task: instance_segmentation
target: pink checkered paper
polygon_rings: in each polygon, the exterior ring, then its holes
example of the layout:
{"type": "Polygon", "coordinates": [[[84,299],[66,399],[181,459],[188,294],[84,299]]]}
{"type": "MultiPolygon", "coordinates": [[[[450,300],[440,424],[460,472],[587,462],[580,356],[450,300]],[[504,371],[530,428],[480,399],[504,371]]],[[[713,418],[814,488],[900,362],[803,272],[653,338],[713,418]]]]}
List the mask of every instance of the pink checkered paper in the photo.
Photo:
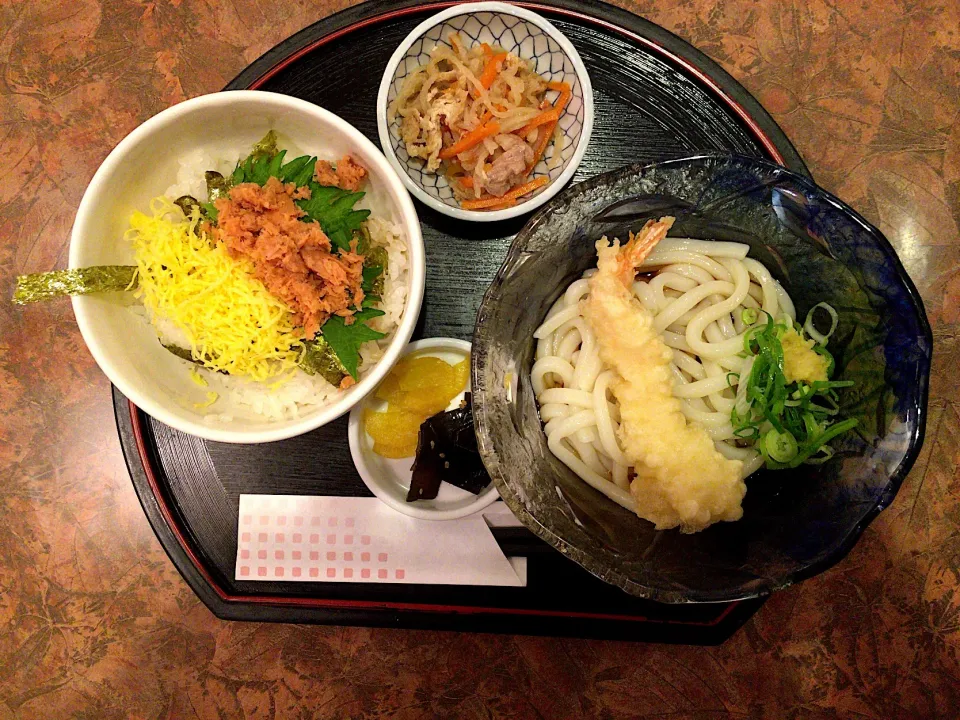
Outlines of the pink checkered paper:
{"type": "MultiPolygon", "coordinates": [[[[481,513],[451,521],[418,520],[398,513],[375,498],[269,495],[240,495],[238,545],[235,579],[246,581],[279,581],[389,583],[524,586],[526,582],[526,564],[509,561],[500,549],[481,513]]],[[[490,525],[515,524],[515,520],[507,509],[495,510],[490,525]]]]}

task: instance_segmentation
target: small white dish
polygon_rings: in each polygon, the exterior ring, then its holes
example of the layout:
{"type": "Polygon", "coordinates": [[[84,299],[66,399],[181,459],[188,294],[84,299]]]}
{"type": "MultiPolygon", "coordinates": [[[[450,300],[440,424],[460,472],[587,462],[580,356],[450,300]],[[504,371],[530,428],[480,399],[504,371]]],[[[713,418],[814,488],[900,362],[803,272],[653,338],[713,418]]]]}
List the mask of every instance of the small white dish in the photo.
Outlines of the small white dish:
{"type": "Polygon", "coordinates": [[[413,334],[419,313],[425,280],[425,254],[419,221],[411,198],[384,156],[361,132],[331,112],[303,100],[279,94],[256,91],[228,91],[189,99],[161,112],[132,131],[105,159],[83,195],[72,231],[69,260],[70,268],[109,264],[133,264],[133,249],[124,239],[132,211],[148,209],[151,198],[162,194],[177,178],[179,157],[206,150],[213,156],[224,147],[249,147],[272,128],[293,146],[326,159],[336,159],[349,152],[370,172],[361,206],[400,225],[407,241],[409,269],[406,307],[383,356],[356,385],[295,418],[276,420],[241,415],[245,408],[217,405],[207,411],[194,405],[206,395],[192,380],[187,364],[164,349],[149,323],[138,321],[130,309],[114,299],[95,295],[71,298],[81,334],[96,362],[114,385],[147,414],[176,429],[209,440],[234,443],[259,443],[280,440],[309,432],[345,414],[384,378],[413,334]]]}
{"type": "MultiPolygon", "coordinates": [[[[392,459],[384,458],[373,452],[373,441],[363,428],[363,416],[366,409],[381,410],[387,404],[374,398],[372,393],[362,402],[357,404],[350,413],[348,435],[352,458],[359,474],[366,485],[375,496],[392,508],[411,517],[434,520],[450,520],[467,516],[486,508],[500,497],[493,482],[478,495],[442,482],[437,498],[407,503],[406,498],[411,481],[414,458],[392,459]]],[[[468,341],[449,338],[431,338],[413,342],[406,346],[400,357],[419,355],[438,357],[454,364],[470,356],[471,345],[468,341]]],[[[470,388],[469,378],[465,391],[453,399],[448,409],[456,408],[470,388]]]]}
{"type": "Polygon", "coordinates": [[[439,212],[458,219],[485,222],[507,219],[531,212],[557,194],[573,176],[583,157],[591,136],[594,119],[593,93],[589,75],[576,49],[558,29],[543,17],[523,8],[500,2],[479,2],[456,5],[433,16],[416,27],[399,46],[388,63],[381,82],[377,102],[377,118],[379,137],[385,156],[404,184],[415,197],[439,212]],[[422,159],[409,157],[399,135],[399,121],[388,124],[387,110],[408,74],[428,61],[430,51],[437,45],[448,45],[447,37],[457,31],[473,45],[485,42],[535,62],[535,71],[552,81],[565,81],[571,85],[572,97],[558,125],[566,136],[560,164],[550,169],[545,158],[535,168],[532,177],[547,176],[551,181],[536,193],[506,209],[491,211],[462,209],[443,175],[426,172],[422,159]]]}

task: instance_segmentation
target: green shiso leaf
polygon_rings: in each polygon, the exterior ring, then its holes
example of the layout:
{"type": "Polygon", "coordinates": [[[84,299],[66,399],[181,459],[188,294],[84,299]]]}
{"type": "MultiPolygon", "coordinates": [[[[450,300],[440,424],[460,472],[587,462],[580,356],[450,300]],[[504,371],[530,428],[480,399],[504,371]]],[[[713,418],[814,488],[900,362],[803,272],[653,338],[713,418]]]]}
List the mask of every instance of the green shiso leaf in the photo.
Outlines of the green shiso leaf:
{"type": "Polygon", "coordinates": [[[331,316],[324,324],[321,330],[322,336],[334,351],[348,374],[356,380],[358,379],[358,368],[360,363],[359,349],[362,344],[385,337],[385,333],[376,331],[366,325],[367,321],[385,314],[382,310],[374,308],[364,308],[353,315],[354,321],[350,326],[346,324],[344,318],[337,316],[331,316]]]}

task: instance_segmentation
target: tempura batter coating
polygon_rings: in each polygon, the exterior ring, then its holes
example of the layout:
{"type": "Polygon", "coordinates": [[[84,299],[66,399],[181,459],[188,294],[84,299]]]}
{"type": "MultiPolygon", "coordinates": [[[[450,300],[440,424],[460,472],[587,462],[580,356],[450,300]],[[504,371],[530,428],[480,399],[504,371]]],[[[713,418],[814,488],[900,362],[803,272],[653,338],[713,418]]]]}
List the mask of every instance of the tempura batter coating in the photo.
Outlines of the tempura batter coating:
{"type": "Polygon", "coordinates": [[[741,477],[742,463],[722,456],[705,430],[684,417],[679,400],[673,396],[673,382],[669,369],[671,352],[653,326],[653,317],[632,294],[631,288],[637,268],[672,226],[674,218],[665,218],[649,223],[621,249],[618,240],[610,246],[605,238],[597,243],[598,272],[590,278],[590,293],[584,301],[584,315],[595,333],[601,359],[621,376],[611,388],[620,405],[621,422],[619,440],[637,475],[629,488],[636,501],[636,513],[661,529],[680,527],[683,532],[697,532],[718,521],[736,521],[742,516],[741,503],[747,489],[741,477]]]}

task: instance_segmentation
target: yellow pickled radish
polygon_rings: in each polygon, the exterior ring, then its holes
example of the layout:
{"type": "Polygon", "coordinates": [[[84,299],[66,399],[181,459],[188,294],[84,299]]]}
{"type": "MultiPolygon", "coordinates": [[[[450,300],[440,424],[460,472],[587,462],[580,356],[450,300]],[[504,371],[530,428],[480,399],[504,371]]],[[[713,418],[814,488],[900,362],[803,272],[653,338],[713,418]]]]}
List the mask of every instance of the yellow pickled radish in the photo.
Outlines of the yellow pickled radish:
{"type": "Polygon", "coordinates": [[[368,411],[365,415],[365,428],[367,433],[377,442],[389,444],[400,444],[407,445],[412,441],[415,447],[422,416],[391,408],[385,412],[376,412],[368,411]]]}
{"type": "Polygon", "coordinates": [[[397,393],[401,392],[399,381],[392,373],[387,375],[378,387],[375,393],[375,398],[381,400],[388,402],[395,400],[397,393]]]}
{"type": "Polygon", "coordinates": [[[454,370],[450,364],[439,358],[427,356],[421,356],[401,361],[392,372],[399,382],[400,389],[407,391],[414,391],[428,389],[436,387],[448,387],[454,383],[454,370]]]}
{"type": "Polygon", "coordinates": [[[407,412],[417,414],[425,417],[430,417],[438,413],[445,411],[452,398],[448,388],[435,387],[416,391],[402,391],[395,396],[391,402],[396,404],[399,408],[407,412]]]}
{"type": "Polygon", "coordinates": [[[454,385],[458,388],[455,394],[459,394],[466,386],[470,373],[470,359],[468,358],[453,366],[454,374],[454,385]]]}
{"type": "Polygon", "coordinates": [[[399,459],[411,457],[415,454],[417,445],[415,441],[412,445],[408,444],[394,444],[375,442],[373,446],[373,451],[382,457],[390,459],[399,459]]]}
{"type": "Polygon", "coordinates": [[[418,356],[401,360],[380,384],[374,396],[388,404],[385,412],[366,411],[364,418],[364,424],[366,431],[374,441],[373,451],[385,458],[401,458],[413,456],[416,452],[420,425],[427,419],[446,410],[452,400],[465,388],[469,373],[469,358],[453,366],[438,357],[418,356]]]}

